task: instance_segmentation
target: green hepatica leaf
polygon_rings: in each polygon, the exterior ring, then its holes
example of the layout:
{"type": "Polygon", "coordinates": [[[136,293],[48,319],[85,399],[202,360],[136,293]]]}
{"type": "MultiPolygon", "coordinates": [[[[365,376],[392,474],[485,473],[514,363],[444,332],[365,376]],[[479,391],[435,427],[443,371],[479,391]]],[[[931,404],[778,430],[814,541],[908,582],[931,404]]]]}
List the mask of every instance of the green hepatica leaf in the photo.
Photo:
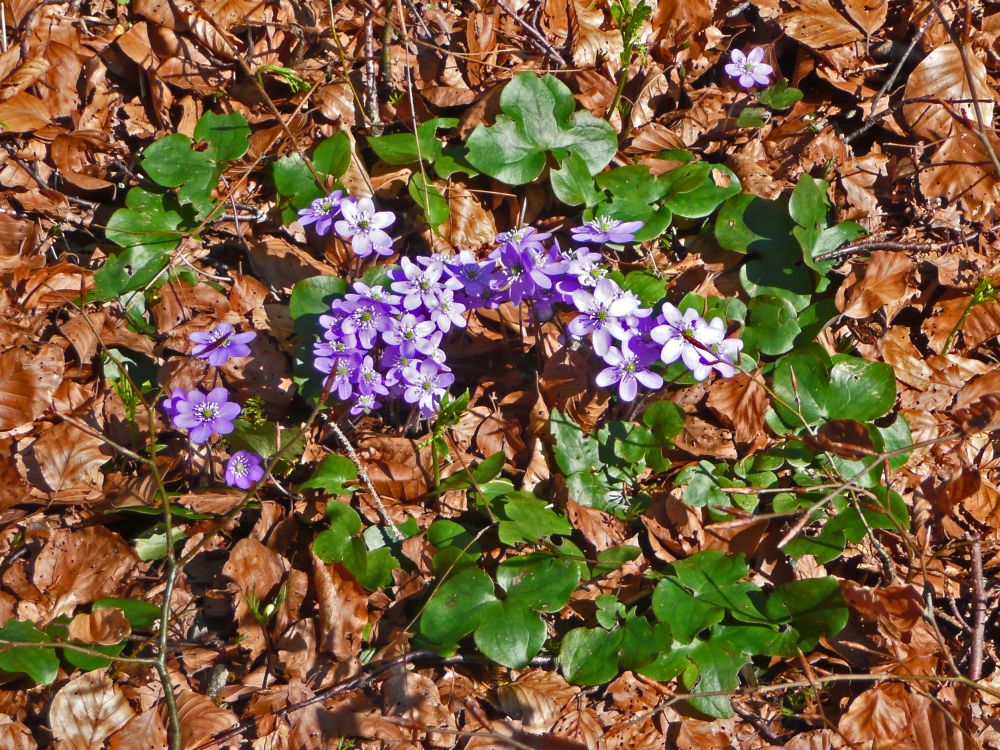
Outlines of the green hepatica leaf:
{"type": "Polygon", "coordinates": [[[653,610],[658,620],[668,623],[675,639],[682,643],[690,643],[699,632],[720,622],[725,614],[725,608],[698,598],[682,586],[676,578],[667,578],[660,581],[654,591],[652,602],[653,610]]]}
{"type": "Polygon", "coordinates": [[[759,610],[750,598],[751,593],[759,592],[759,588],[754,584],[743,580],[749,573],[749,567],[742,555],[728,555],[718,550],[706,550],[673,564],[677,581],[692,592],[700,600],[726,609],[741,619],[748,618],[755,620],[762,619],[759,610]]]}
{"type": "Polygon", "coordinates": [[[599,457],[597,441],[583,432],[581,428],[566,415],[557,410],[553,410],[551,414],[551,431],[556,440],[554,451],[559,468],[567,475],[583,471],[599,468],[601,464],[599,457]]]}
{"type": "Polygon", "coordinates": [[[23,646],[7,648],[2,641],[43,642],[50,640],[48,636],[31,623],[10,619],[0,628],[0,671],[10,673],[25,673],[38,684],[49,684],[54,680],[58,672],[59,664],[58,658],[52,649],[23,646]]]}
{"type": "Polygon", "coordinates": [[[430,641],[444,647],[451,646],[478,628],[488,610],[486,605],[497,602],[493,592],[495,586],[486,573],[477,568],[466,568],[442,583],[433,593],[420,620],[420,633],[430,641]]]}
{"type": "Polygon", "coordinates": [[[127,192],[125,208],[116,210],[109,220],[106,229],[107,239],[123,248],[144,251],[148,254],[167,254],[175,248],[181,236],[180,228],[185,221],[185,215],[175,201],[161,194],[150,193],[140,187],[134,187],[127,192]]]}
{"type": "Polygon", "coordinates": [[[562,160],[560,168],[550,171],[550,178],[553,190],[557,198],[568,205],[574,206],[578,205],[595,206],[601,199],[601,195],[594,186],[594,179],[590,174],[586,164],[578,154],[572,153],[562,160]]]}
{"type": "Polygon", "coordinates": [[[546,640],[546,625],[539,615],[524,607],[521,603],[508,600],[500,601],[495,600],[484,604],[481,611],[481,623],[474,633],[475,644],[483,654],[497,663],[513,668],[524,668],[538,653],[546,640]]]}
{"type": "Polygon", "coordinates": [[[878,418],[888,412],[896,400],[896,384],[893,367],[889,364],[867,360],[843,354],[833,356],[829,385],[825,390],[826,414],[827,419],[851,419],[862,422],[878,418]]]}
{"type": "Polygon", "coordinates": [[[803,98],[803,92],[796,88],[788,86],[787,81],[781,81],[767,88],[757,92],[756,97],[758,101],[773,110],[781,110],[788,109],[803,98]]]}
{"type": "Polygon", "coordinates": [[[843,598],[838,581],[833,576],[792,581],[774,590],[767,601],[765,612],[772,621],[790,623],[799,636],[798,648],[808,651],[816,647],[819,637],[837,635],[846,625],[849,618],[849,610],[843,598]]]}
{"type": "Polygon", "coordinates": [[[668,185],[664,205],[677,215],[688,218],[699,218],[707,216],[726,200],[740,192],[740,182],[736,175],[725,166],[696,161],[673,170],[662,178],[668,185]]]}
{"type": "Polygon", "coordinates": [[[347,290],[347,282],[336,276],[316,276],[300,280],[294,285],[289,303],[289,313],[295,323],[295,331],[303,336],[317,333],[319,329],[318,317],[329,312],[331,303],[334,297],[344,294],[347,290]]]}
{"type": "Polygon", "coordinates": [[[317,467],[310,479],[299,486],[304,489],[322,489],[332,496],[353,493],[353,488],[345,486],[345,482],[357,479],[357,469],[354,463],[348,458],[336,455],[329,455],[324,458],[317,467]]]}
{"type": "Polygon", "coordinates": [[[448,220],[450,210],[448,202],[435,185],[427,181],[421,173],[417,172],[413,174],[408,183],[408,191],[411,197],[424,211],[428,223],[431,227],[436,228],[448,220]]]}
{"type": "Polygon", "coordinates": [[[619,628],[610,632],[601,628],[577,628],[566,634],[561,644],[558,660],[561,669],[568,682],[580,685],[597,685],[609,682],[618,674],[618,656],[623,636],[622,632],[619,628]]]}
{"type": "Polygon", "coordinates": [[[217,165],[238,159],[245,155],[249,148],[250,129],[244,117],[238,113],[217,114],[212,112],[206,112],[200,119],[195,128],[194,139],[206,141],[210,147],[209,155],[217,165]]]}
{"type": "Polygon", "coordinates": [[[780,358],[774,370],[773,383],[775,412],[788,427],[801,428],[803,419],[809,424],[813,424],[827,417],[827,400],[826,393],[829,387],[832,362],[826,351],[816,344],[810,344],[780,358]]]}
{"type": "MultiPolygon", "coordinates": [[[[322,197],[323,192],[317,185],[314,176],[301,156],[297,153],[291,153],[275,161],[272,166],[272,176],[276,189],[280,195],[290,198],[290,206],[294,209],[304,208],[317,198],[322,197]]],[[[289,214],[293,217],[297,214],[293,211],[289,214]]]]}
{"type": "Polygon", "coordinates": [[[505,86],[500,98],[500,106],[503,113],[492,127],[478,126],[468,139],[468,162],[481,171],[507,184],[524,184],[538,177],[546,164],[545,152],[562,149],[577,154],[592,176],[609,163],[617,149],[617,137],[611,125],[585,111],[574,112],[575,103],[569,88],[550,75],[540,78],[527,71],[517,76],[505,86]]]}
{"type": "Polygon", "coordinates": [[[535,542],[556,535],[567,535],[571,533],[572,527],[567,519],[556,512],[543,500],[525,492],[515,492],[504,496],[500,502],[499,513],[502,517],[499,526],[500,541],[507,545],[535,542]]]}
{"type": "Polygon", "coordinates": [[[798,322],[795,307],[787,300],[777,296],[763,295],[751,299],[749,303],[747,324],[741,335],[747,349],[773,356],[783,354],[791,349],[796,338],[801,330],[798,322]]]}
{"type": "Polygon", "coordinates": [[[345,174],[350,164],[352,156],[352,147],[350,139],[346,132],[341,131],[328,138],[324,139],[315,149],[312,159],[315,169],[322,174],[338,178],[345,174]]]}
{"type": "Polygon", "coordinates": [[[529,610],[552,613],[561,610],[578,584],[587,567],[580,561],[570,560],[540,553],[526,555],[510,558],[500,565],[497,571],[497,583],[506,591],[508,602],[515,602],[529,610]]]}

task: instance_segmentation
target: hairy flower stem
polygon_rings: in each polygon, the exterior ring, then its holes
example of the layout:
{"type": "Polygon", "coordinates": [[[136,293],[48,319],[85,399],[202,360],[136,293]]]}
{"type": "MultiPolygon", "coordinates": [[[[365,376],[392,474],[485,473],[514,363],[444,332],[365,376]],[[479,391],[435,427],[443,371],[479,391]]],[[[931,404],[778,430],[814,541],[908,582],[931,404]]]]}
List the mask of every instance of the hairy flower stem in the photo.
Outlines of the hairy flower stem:
{"type": "Polygon", "coordinates": [[[331,421],[330,425],[334,433],[356,468],[361,479],[373,500],[385,526],[389,529],[394,539],[401,541],[404,537],[390,516],[352,444],[336,422],[331,421]]]}

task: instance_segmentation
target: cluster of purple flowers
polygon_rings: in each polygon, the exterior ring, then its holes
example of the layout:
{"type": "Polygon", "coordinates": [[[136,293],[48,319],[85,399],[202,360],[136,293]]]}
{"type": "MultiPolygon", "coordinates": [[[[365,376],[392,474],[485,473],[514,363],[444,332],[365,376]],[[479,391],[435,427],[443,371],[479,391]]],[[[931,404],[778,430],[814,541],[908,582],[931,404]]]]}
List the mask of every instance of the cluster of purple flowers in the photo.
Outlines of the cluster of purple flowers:
{"type": "Polygon", "coordinates": [[[385,230],[396,220],[392,212],[377,212],[371,199],[366,197],[356,198],[345,197],[343,191],[338,190],[327,196],[316,200],[307,208],[299,211],[299,223],[305,226],[312,224],[318,235],[327,235],[332,228],[342,240],[350,240],[353,252],[360,257],[367,257],[373,253],[384,256],[392,255],[392,238],[385,230]]]}
{"type": "MultiPolygon", "coordinates": [[[[198,389],[187,391],[176,387],[162,402],[162,408],[174,428],[187,431],[190,441],[196,445],[208,443],[214,435],[228,435],[235,430],[234,422],[242,412],[241,406],[229,400],[229,391],[221,385],[206,393],[198,389]]],[[[210,331],[195,332],[188,336],[192,344],[191,356],[208,361],[214,367],[223,366],[230,358],[243,357],[250,355],[249,342],[256,337],[256,332],[235,333],[233,326],[222,322],[210,331]]],[[[225,469],[225,481],[228,486],[248,490],[264,476],[263,460],[258,454],[247,451],[236,451],[228,460],[225,469]]]]}
{"type": "MultiPolygon", "coordinates": [[[[535,317],[548,320],[558,302],[576,309],[580,314],[569,323],[568,334],[576,340],[589,335],[595,352],[608,365],[597,375],[597,385],[608,388],[617,384],[619,396],[627,402],[635,399],[640,386],[654,390],[663,386],[662,376],[652,368],[680,360],[701,380],[714,370],[727,377],[735,372],[742,341],[726,338],[725,323],[719,319],[705,321],[692,310],[683,314],[667,302],[655,317],[634,293],[622,289],[608,276],[603,255],[587,245],[632,243],[643,222],[627,222],[601,217],[571,231],[574,240],[585,245],[572,251],[563,251],[549,233],[526,227],[498,235],[496,248],[482,261],[467,250],[453,256],[434,255],[403,260],[389,270],[388,288],[355,281],[350,292],[332,303],[330,312],[319,319],[324,329],[323,340],[314,345],[315,368],[328,376],[327,386],[341,401],[352,401],[352,416],[379,409],[386,398],[400,399],[416,408],[423,418],[434,414],[455,378],[447,364],[441,341],[454,329],[465,327],[468,310],[531,302],[535,317]]],[[[300,213],[308,222],[325,220],[334,205],[348,205],[338,193],[300,213]]],[[[366,215],[386,217],[379,220],[381,227],[392,224],[391,214],[375,212],[370,200],[364,199],[366,215]]]]}

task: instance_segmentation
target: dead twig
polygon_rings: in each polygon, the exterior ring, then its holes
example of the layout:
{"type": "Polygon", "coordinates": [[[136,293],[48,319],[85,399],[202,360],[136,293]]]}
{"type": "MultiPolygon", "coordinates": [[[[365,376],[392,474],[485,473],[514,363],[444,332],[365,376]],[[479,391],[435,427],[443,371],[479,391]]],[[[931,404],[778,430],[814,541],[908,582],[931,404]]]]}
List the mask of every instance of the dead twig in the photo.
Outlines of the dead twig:
{"type": "Polygon", "coordinates": [[[819,255],[814,258],[818,262],[839,259],[874,250],[882,250],[924,252],[940,252],[949,248],[969,242],[979,236],[979,232],[972,232],[957,239],[941,242],[931,243],[872,240],[865,239],[819,255]]]}
{"type": "Polygon", "coordinates": [[[968,671],[968,675],[971,680],[979,680],[982,674],[984,647],[984,636],[987,610],[984,586],[981,540],[977,539],[972,544],[970,552],[971,560],[972,594],[973,598],[972,609],[972,619],[968,671]]]}
{"type": "Polygon", "coordinates": [[[567,65],[564,58],[556,51],[540,31],[519,16],[508,6],[501,0],[496,0],[497,5],[513,18],[514,21],[524,29],[526,33],[540,45],[547,56],[561,66],[567,65]]]}

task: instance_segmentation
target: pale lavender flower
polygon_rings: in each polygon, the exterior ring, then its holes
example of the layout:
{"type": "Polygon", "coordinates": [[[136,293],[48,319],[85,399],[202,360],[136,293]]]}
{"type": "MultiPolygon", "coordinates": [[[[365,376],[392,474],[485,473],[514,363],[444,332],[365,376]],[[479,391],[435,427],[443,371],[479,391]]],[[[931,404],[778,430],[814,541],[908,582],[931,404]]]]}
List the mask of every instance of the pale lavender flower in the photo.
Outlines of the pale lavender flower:
{"type": "Polygon", "coordinates": [[[621,342],[621,349],[610,347],[603,357],[608,366],[596,376],[595,382],[599,387],[608,388],[617,383],[620,398],[627,402],[633,401],[637,394],[639,385],[654,390],[663,386],[663,377],[647,368],[655,361],[655,356],[642,349],[634,352],[630,346],[631,338],[621,342]]]}
{"type": "Polygon", "coordinates": [[[455,379],[451,371],[433,360],[425,360],[416,365],[411,365],[402,372],[406,386],[403,396],[405,402],[418,405],[422,417],[429,417],[436,412],[441,399],[455,379]]]}
{"type": "Polygon", "coordinates": [[[435,347],[429,337],[436,329],[435,323],[428,320],[421,320],[411,313],[406,313],[400,317],[392,319],[390,328],[382,334],[383,341],[394,346],[411,345],[416,351],[429,356],[435,347]]]}
{"type": "MultiPolygon", "coordinates": [[[[698,312],[691,307],[683,313],[671,303],[665,303],[661,313],[664,322],[654,327],[650,334],[651,338],[662,346],[661,359],[666,365],[681,359],[691,368],[690,362],[698,362],[697,348],[693,343],[699,330],[707,325],[698,312]]],[[[717,336],[709,330],[705,332],[707,340],[701,342],[707,346],[722,340],[724,333],[717,336]]]]}
{"type": "Polygon", "coordinates": [[[338,190],[327,196],[314,200],[308,208],[298,210],[299,222],[303,227],[314,223],[317,234],[324,235],[328,233],[333,225],[334,221],[341,212],[341,206],[344,196],[343,191],[338,190]]]}
{"type": "Polygon", "coordinates": [[[708,346],[709,352],[702,352],[702,358],[707,362],[724,378],[732,377],[739,371],[737,366],[740,359],[740,355],[744,342],[738,338],[729,338],[708,346]]]}
{"type": "Polygon", "coordinates": [[[239,357],[245,357],[250,355],[250,348],[246,345],[256,337],[256,332],[252,331],[237,334],[229,323],[221,323],[210,331],[202,331],[191,333],[188,337],[194,345],[190,354],[199,359],[207,360],[211,366],[219,367],[226,363],[230,358],[239,357]]]}
{"type": "Polygon", "coordinates": [[[351,239],[352,249],[360,257],[367,257],[373,252],[387,257],[392,254],[392,238],[383,230],[395,222],[395,217],[392,212],[376,212],[371,198],[364,197],[356,200],[341,202],[341,214],[343,218],[335,223],[335,230],[342,239],[351,239]]]}
{"type": "Polygon", "coordinates": [[[359,365],[358,358],[351,356],[338,358],[332,361],[328,379],[329,391],[336,394],[341,401],[346,401],[354,391],[354,377],[359,365]]]}
{"type": "Polygon", "coordinates": [[[366,350],[370,349],[375,345],[377,335],[391,329],[393,318],[387,313],[385,308],[374,302],[363,302],[357,304],[356,308],[341,322],[341,329],[344,334],[352,334],[356,335],[361,346],[366,350]]]}
{"type": "Polygon", "coordinates": [[[746,55],[739,49],[732,49],[729,63],[723,68],[728,76],[738,79],[739,86],[749,89],[756,85],[765,86],[769,84],[773,67],[763,61],[765,51],[761,46],[753,49],[746,55]]]}
{"type": "Polygon", "coordinates": [[[641,229],[644,225],[642,221],[635,221],[625,222],[607,217],[598,217],[584,225],[571,230],[573,239],[579,242],[602,244],[607,243],[619,245],[635,241],[635,233],[641,229]]]}
{"type": "Polygon", "coordinates": [[[365,356],[359,369],[356,376],[359,393],[363,395],[369,394],[376,395],[388,395],[388,391],[383,382],[383,377],[379,372],[374,369],[374,364],[372,356],[365,356]]]}
{"type": "Polygon", "coordinates": [[[248,490],[262,478],[265,472],[261,458],[257,453],[241,450],[234,453],[227,461],[225,469],[225,482],[228,486],[248,490]]]}
{"type": "Polygon", "coordinates": [[[591,332],[594,351],[602,358],[611,346],[612,338],[623,338],[624,332],[620,320],[636,311],[637,304],[633,298],[623,295],[615,282],[607,278],[600,278],[592,293],[584,289],[577,290],[572,295],[573,304],[581,313],[568,324],[568,333],[579,338],[591,332]]]}
{"type": "Polygon", "coordinates": [[[206,394],[198,390],[189,391],[184,401],[175,402],[176,414],[172,421],[175,427],[188,430],[191,441],[196,444],[207,443],[213,434],[227,435],[234,430],[233,422],[241,412],[241,407],[237,404],[229,401],[229,393],[225,387],[218,387],[206,394]]]}
{"type": "Polygon", "coordinates": [[[164,399],[161,403],[164,412],[168,418],[172,422],[177,413],[177,405],[181,402],[185,401],[187,397],[187,393],[182,388],[174,388],[170,395],[164,399]]]}
{"type": "Polygon", "coordinates": [[[424,268],[406,258],[402,258],[398,269],[393,269],[391,289],[403,296],[402,304],[406,310],[413,311],[422,306],[428,309],[434,306],[438,292],[445,288],[456,290],[461,289],[461,284],[456,278],[449,278],[443,281],[444,265],[439,263],[433,263],[424,268]]]}
{"type": "Polygon", "coordinates": [[[358,416],[363,413],[368,414],[381,408],[381,403],[377,401],[374,394],[360,394],[355,402],[352,406],[349,412],[351,416],[358,416]]]}
{"type": "Polygon", "coordinates": [[[542,252],[544,248],[542,243],[551,237],[551,232],[540,232],[532,227],[523,227],[498,234],[494,241],[498,244],[505,245],[519,251],[532,250],[536,252],[542,252]]]}
{"type": "Polygon", "coordinates": [[[431,321],[444,333],[450,331],[452,326],[462,328],[466,326],[465,314],[466,310],[465,305],[455,300],[453,291],[444,288],[436,294],[435,304],[430,310],[431,321]]]}

